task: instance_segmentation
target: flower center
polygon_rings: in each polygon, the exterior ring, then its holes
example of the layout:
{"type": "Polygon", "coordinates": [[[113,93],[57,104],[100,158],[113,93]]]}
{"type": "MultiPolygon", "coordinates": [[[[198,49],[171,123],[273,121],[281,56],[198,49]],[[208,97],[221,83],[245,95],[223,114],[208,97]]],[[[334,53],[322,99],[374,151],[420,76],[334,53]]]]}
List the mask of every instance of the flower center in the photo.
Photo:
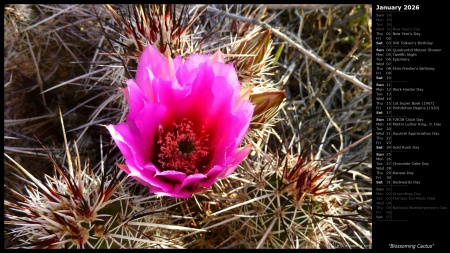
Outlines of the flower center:
{"type": "Polygon", "coordinates": [[[207,145],[209,135],[205,133],[203,126],[200,133],[196,133],[193,129],[193,123],[186,119],[184,119],[180,124],[174,123],[174,128],[170,131],[166,131],[160,126],[158,130],[158,136],[156,144],[156,151],[154,160],[162,170],[173,170],[186,173],[188,175],[203,172],[206,168],[209,162],[209,149],[207,145]]]}

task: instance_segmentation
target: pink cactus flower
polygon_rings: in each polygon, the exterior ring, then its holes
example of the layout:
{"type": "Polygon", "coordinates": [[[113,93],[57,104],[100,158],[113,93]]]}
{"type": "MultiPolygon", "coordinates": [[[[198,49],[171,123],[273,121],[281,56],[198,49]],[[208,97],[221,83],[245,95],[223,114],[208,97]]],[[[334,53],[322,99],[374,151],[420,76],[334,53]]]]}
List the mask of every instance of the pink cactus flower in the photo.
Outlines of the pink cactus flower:
{"type": "Polygon", "coordinates": [[[150,192],[164,196],[187,198],[210,187],[217,179],[226,177],[233,172],[250,151],[250,145],[239,147],[248,129],[253,112],[254,106],[248,99],[241,95],[241,89],[236,72],[232,64],[225,64],[220,52],[210,55],[193,54],[184,61],[179,56],[174,59],[167,59],[153,46],[149,45],[140,57],[135,80],[129,79],[123,91],[129,105],[126,121],[119,124],[106,126],[124,156],[126,165],[118,166],[142,184],[150,188],[150,192]]]}

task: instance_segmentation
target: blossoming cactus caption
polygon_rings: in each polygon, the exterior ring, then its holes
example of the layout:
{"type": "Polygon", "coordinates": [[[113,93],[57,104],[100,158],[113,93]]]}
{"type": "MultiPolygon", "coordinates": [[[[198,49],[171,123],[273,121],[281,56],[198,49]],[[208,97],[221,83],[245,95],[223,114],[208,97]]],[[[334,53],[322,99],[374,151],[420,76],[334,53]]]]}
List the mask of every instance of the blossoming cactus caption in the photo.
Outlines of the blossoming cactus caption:
{"type": "Polygon", "coordinates": [[[236,72],[232,64],[225,64],[220,51],[211,56],[207,55],[193,54],[184,61],[179,56],[174,59],[167,59],[153,46],[149,44],[139,59],[136,80],[127,80],[127,87],[123,91],[129,105],[129,112],[124,123],[106,126],[124,156],[126,165],[118,166],[142,184],[150,187],[150,192],[162,195],[184,198],[190,197],[194,193],[207,189],[219,178],[223,178],[231,174],[250,151],[250,145],[239,147],[248,129],[254,108],[253,104],[241,94],[241,89],[236,72]]]}

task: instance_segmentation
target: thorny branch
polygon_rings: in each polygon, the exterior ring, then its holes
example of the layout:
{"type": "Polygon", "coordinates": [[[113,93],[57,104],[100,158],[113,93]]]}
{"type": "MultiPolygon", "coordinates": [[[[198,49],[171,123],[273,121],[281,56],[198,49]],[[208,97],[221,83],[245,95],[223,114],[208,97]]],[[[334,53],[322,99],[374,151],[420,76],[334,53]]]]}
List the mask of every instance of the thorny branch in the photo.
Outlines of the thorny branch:
{"type": "Polygon", "coordinates": [[[207,11],[217,12],[221,14],[230,18],[259,25],[266,29],[271,30],[274,35],[290,44],[290,45],[294,47],[309,58],[328,70],[348,81],[363,89],[367,92],[371,92],[372,88],[363,83],[353,76],[351,76],[343,72],[328,64],[321,58],[315,54],[306,49],[301,45],[297,43],[293,40],[277,29],[273,28],[267,23],[250,18],[248,18],[235,14],[230,13],[223,11],[211,6],[207,6],[207,11]]]}

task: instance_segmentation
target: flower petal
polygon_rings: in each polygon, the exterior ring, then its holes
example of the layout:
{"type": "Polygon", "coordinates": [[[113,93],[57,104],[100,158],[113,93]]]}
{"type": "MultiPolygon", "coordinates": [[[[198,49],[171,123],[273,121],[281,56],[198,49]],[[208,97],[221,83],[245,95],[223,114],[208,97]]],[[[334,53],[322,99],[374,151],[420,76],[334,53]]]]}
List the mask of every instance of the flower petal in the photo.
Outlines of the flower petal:
{"type": "Polygon", "coordinates": [[[145,86],[151,87],[151,83],[146,82],[151,79],[147,79],[148,70],[152,70],[150,71],[156,76],[154,77],[160,78],[164,80],[172,80],[175,78],[174,73],[174,66],[171,59],[167,59],[159,50],[152,46],[148,46],[143,52],[138,62],[138,67],[136,75],[137,83],[141,88],[145,86]]]}
{"type": "Polygon", "coordinates": [[[146,102],[149,102],[148,98],[145,95],[142,91],[132,79],[128,79],[130,80],[127,80],[127,87],[123,89],[123,91],[129,105],[130,110],[126,117],[132,118],[133,120],[136,116],[144,106],[146,102]]]}
{"type": "MultiPolygon", "coordinates": [[[[150,158],[153,153],[154,144],[155,136],[157,133],[158,126],[163,122],[167,116],[167,109],[164,104],[156,103],[149,103],[151,104],[146,104],[137,116],[134,122],[140,133],[139,145],[141,146],[141,150],[150,158]]],[[[132,121],[127,118],[128,122],[133,122],[132,121]]]]}
{"type": "Polygon", "coordinates": [[[117,165],[120,169],[124,171],[128,174],[130,174],[130,170],[129,170],[127,165],[125,164],[117,164],[117,165]]]}
{"type": "Polygon", "coordinates": [[[205,179],[204,179],[199,182],[199,186],[200,185],[206,188],[210,187],[217,179],[220,174],[222,173],[223,169],[223,167],[218,165],[215,165],[206,175],[205,179]]]}
{"type": "Polygon", "coordinates": [[[167,192],[177,193],[181,190],[181,186],[186,177],[186,173],[170,170],[169,171],[165,171],[158,173],[156,173],[155,178],[156,179],[160,180],[162,182],[173,185],[171,186],[173,187],[169,190],[166,189],[167,192]]]}
{"type": "Polygon", "coordinates": [[[204,62],[199,68],[201,70],[193,81],[190,91],[186,96],[180,103],[181,105],[178,110],[178,118],[182,119],[187,116],[191,121],[197,124],[201,125],[204,120],[205,116],[209,115],[209,110],[211,109],[209,105],[213,103],[214,97],[212,91],[212,85],[214,81],[214,74],[211,68],[209,68],[204,62]]]}
{"type": "Polygon", "coordinates": [[[155,102],[159,103],[164,104],[167,109],[167,111],[165,119],[169,122],[175,122],[177,114],[178,107],[183,106],[180,102],[186,95],[189,91],[189,90],[181,88],[178,84],[174,86],[173,82],[166,81],[162,80],[155,80],[153,83],[153,91],[155,95],[155,102]]]}
{"type": "Polygon", "coordinates": [[[139,178],[141,183],[145,182],[144,183],[148,186],[148,185],[157,186],[165,191],[170,192],[174,188],[174,184],[171,182],[169,182],[162,177],[158,177],[157,174],[159,173],[158,170],[153,164],[150,163],[146,165],[148,166],[142,167],[137,169],[130,166],[128,166],[131,172],[129,175],[135,178],[139,178]]]}
{"type": "Polygon", "coordinates": [[[164,191],[163,189],[157,186],[150,186],[150,193],[153,193],[159,196],[167,196],[179,198],[187,198],[191,197],[192,194],[186,190],[184,189],[183,189],[177,193],[164,191]]]}
{"type": "MultiPolygon", "coordinates": [[[[233,99],[236,99],[237,95],[238,94],[239,94],[241,89],[237,74],[235,69],[232,64],[226,64],[218,62],[216,62],[212,65],[215,76],[219,76],[225,78],[226,81],[228,85],[234,91],[233,98],[233,99]]],[[[237,102],[234,100],[232,101],[229,102],[237,102]]]]}
{"type": "Polygon", "coordinates": [[[220,50],[218,50],[210,57],[212,58],[210,58],[212,62],[217,62],[224,63],[224,59],[222,54],[220,50]]]}
{"type": "Polygon", "coordinates": [[[117,125],[108,125],[106,126],[116,143],[125,158],[127,165],[130,165],[134,167],[144,166],[148,162],[146,158],[146,154],[141,150],[141,146],[139,142],[139,133],[133,133],[125,122],[123,122],[117,125]]]}
{"type": "Polygon", "coordinates": [[[233,156],[228,159],[227,158],[228,167],[224,169],[222,173],[219,176],[219,178],[223,178],[228,176],[229,175],[234,172],[237,167],[245,158],[247,156],[251,149],[251,145],[247,145],[237,150],[233,156]]]}
{"type": "Polygon", "coordinates": [[[183,182],[181,186],[182,186],[182,188],[194,185],[195,184],[201,180],[207,177],[206,175],[202,174],[194,174],[187,176],[183,182]]]}

